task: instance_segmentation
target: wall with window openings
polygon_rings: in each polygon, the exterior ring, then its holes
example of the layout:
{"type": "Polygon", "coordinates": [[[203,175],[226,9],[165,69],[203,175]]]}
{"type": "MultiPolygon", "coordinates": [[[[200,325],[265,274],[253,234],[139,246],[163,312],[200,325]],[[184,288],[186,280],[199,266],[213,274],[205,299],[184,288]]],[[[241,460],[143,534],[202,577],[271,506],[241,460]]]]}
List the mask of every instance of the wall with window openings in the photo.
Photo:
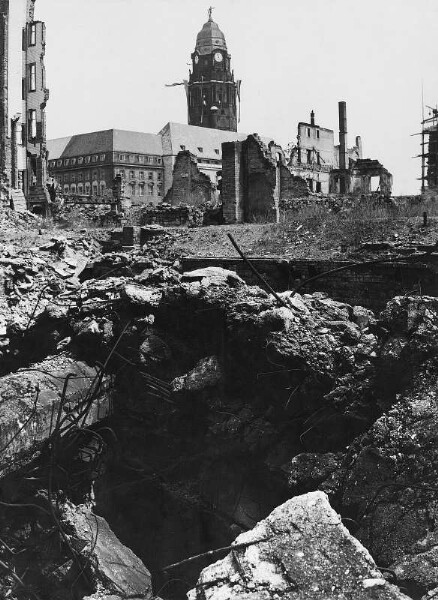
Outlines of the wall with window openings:
{"type": "Polygon", "coordinates": [[[128,152],[114,152],[114,176],[120,174],[124,182],[124,190],[125,196],[130,198],[135,203],[141,203],[143,202],[157,204],[163,200],[163,187],[164,173],[163,160],[162,156],[133,154],[128,152]]]}
{"type": "Polygon", "coordinates": [[[65,158],[54,159],[49,161],[50,174],[57,182],[59,191],[66,195],[83,195],[101,197],[112,197],[112,187],[115,176],[121,174],[124,182],[124,194],[136,203],[149,202],[156,204],[162,200],[163,192],[163,168],[161,156],[142,155],[119,152],[104,152],[97,154],[65,158]]]}
{"type": "Polygon", "coordinates": [[[290,159],[290,166],[294,174],[301,176],[306,180],[310,190],[314,192],[329,193],[330,172],[333,168],[335,157],[334,134],[333,130],[325,128],[312,124],[300,122],[298,125],[297,145],[292,149],[290,159]]]}
{"type": "Polygon", "coordinates": [[[49,97],[49,93],[46,87],[46,76],[44,62],[46,36],[45,23],[33,20],[33,5],[29,12],[29,17],[23,30],[23,55],[24,59],[22,89],[25,108],[25,125],[23,129],[23,141],[26,147],[27,155],[27,163],[26,178],[24,186],[30,209],[34,201],[38,203],[48,199],[46,187],[47,176],[46,147],[46,133],[45,108],[49,97]]]}

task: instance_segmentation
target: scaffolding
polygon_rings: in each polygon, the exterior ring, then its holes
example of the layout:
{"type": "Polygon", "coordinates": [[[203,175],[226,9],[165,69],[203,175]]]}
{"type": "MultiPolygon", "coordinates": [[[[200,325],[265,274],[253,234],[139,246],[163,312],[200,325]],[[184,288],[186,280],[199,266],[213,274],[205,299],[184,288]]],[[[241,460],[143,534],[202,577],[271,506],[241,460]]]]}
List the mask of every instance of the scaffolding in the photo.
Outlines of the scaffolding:
{"type": "Polygon", "coordinates": [[[421,191],[423,192],[427,189],[438,189],[438,107],[434,108],[429,106],[425,106],[429,111],[429,116],[425,119],[423,107],[423,118],[421,122],[422,128],[421,132],[413,135],[421,135],[421,154],[417,155],[416,158],[421,158],[421,176],[419,179],[421,182],[421,191]]]}

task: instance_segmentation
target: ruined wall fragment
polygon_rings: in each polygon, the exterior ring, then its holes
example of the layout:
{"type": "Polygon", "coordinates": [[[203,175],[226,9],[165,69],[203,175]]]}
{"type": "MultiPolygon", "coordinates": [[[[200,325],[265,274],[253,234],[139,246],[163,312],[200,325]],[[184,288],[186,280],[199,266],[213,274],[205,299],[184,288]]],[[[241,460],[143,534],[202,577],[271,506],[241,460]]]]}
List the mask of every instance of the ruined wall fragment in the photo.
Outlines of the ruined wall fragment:
{"type": "Polygon", "coordinates": [[[224,220],[229,223],[238,222],[250,222],[257,220],[268,222],[278,222],[280,200],[308,196],[309,190],[306,181],[300,177],[292,174],[290,169],[286,166],[282,149],[273,142],[266,146],[257,134],[252,134],[244,142],[229,142],[222,145],[222,199],[224,220]]]}
{"type": "Polygon", "coordinates": [[[165,201],[175,206],[181,204],[186,204],[196,206],[212,202],[215,198],[215,190],[210,178],[198,169],[197,160],[193,154],[186,150],[179,152],[176,158],[173,173],[173,184],[166,196],[165,201]]]}

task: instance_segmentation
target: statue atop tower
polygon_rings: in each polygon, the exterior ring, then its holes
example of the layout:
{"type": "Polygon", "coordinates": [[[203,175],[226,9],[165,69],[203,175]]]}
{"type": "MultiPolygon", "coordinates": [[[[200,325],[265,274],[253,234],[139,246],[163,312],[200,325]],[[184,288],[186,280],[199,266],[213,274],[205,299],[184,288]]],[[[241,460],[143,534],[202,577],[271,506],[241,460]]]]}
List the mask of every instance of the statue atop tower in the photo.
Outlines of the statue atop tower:
{"type": "Polygon", "coordinates": [[[234,80],[234,74],[231,69],[231,57],[228,53],[225,36],[214,21],[212,15],[213,7],[209,7],[208,12],[208,19],[197,36],[195,49],[191,56],[192,60],[192,69],[190,73],[187,93],[189,124],[198,126],[231,131],[237,131],[237,104],[240,82],[234,80]]]}

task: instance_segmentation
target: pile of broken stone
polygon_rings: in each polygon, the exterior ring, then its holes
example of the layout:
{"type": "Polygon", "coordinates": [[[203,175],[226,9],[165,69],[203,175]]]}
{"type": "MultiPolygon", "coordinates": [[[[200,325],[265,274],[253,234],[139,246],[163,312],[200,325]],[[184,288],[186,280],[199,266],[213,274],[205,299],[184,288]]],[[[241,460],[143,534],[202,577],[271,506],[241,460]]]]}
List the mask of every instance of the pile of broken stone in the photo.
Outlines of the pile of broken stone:
{"type": "Polygon", "coordinates": [[[100,248],[99,244],[84,240],[68,241],[65,236],[59,235],[52,238],[48,243],[28,248],[21,248],[15,243],[0,244],[0,346],[3,352],[8,352],[8,332],[18,333],[26,331],[38,316],[42,314],[47,306],[55,303],[68,305],[80,286],[79,277],[90,259],[100,248]]]}
{"type": "MultiPolygon", "coordinates": [[[[188,597],[195,600],[307,598],[372,599],[432,598],[438,589],[437,464],[438,299],[425,297],[395,297],[379,317],[365,309],[333,301],[324,294],[280,294],[283,305],[259,287],[246,285],[234,272],[212,267],[182,274],[179,263],[148,255],[147,249],[126,253],[111,253],[96,260],[83,283],[79,279],[96,248],[72,246],[59,236],[48,244],[22,253],[2,248],[2,264],[5,292],[2,298],[3,339],[20,331],[26,335],[44,319],[49,319],[57,333],[57,354],[30,368],[67,374],[78,363],[85,379],[91,379],[90,348],[102,363],[122,334],[120,315],[130,315],[126,331],[146,331],[139,346],[129,350],[144,366],[172,360],[168,355],[156,356],[152,339],[156,322],[162,335],[179,317],[184,331],[195,338],[198,314],[218,314],[223,320],[233,357],[251,356],[247,364],[229,364],[223,355],[199,356],[187,371],[172,374],[167,382],[175,406],[191,395],[205,399],[207,412],[215,388],[241,378],[258,397],[258,404],[248,398],[219,419],[211,420],[205,443],[243,438],[247,452],[273,471],[282,472],[291,498],[248,532],[240,535],[226,558],[206,568],[188,597]],[[291,374],[288,387],[264,386],[255,381],[257,373],[272,367],[291,374]],[[282,425],[292,406],[304,412],[303,423],[310,424],[297,441],[282,425]],[[269,431],[267,440],[252,430],[255,421],[258,429],[269,431]],[[328,418],[319,418],[327,408],[328,418]],[[345,528],[347,523],[357,539],[345,528]]],[[[101,517],[91,518],[91,507],[77,506],[66,500],[60,509],[60,520],[68,521],[72,537],[81,539],[89,557],[94,584],[92,599],[154,598],[148,572],[132,553],[120,544],[101,517]],[[119,568],[110,567],[115,555],[119,568]]],[[[50,422],[59,406],[60,390],[26,371],[26,364],[22,370],[0,379],[0,426],[3,433],[1,446],[8,445],[8,461],[30,454],[51,432],[50,422]],[[32,397],[23,393],[30,388],[39,390],[36,418],[22,429],[32,410],[32,397]],[[23,386],[22,403],[14,397],[19,385],[23,386]]],[[[97,409],[90,422],[107,414],[107,408],[97,409]]],[[[1,460],[4,475],[11,467],[1,460]]]]}

